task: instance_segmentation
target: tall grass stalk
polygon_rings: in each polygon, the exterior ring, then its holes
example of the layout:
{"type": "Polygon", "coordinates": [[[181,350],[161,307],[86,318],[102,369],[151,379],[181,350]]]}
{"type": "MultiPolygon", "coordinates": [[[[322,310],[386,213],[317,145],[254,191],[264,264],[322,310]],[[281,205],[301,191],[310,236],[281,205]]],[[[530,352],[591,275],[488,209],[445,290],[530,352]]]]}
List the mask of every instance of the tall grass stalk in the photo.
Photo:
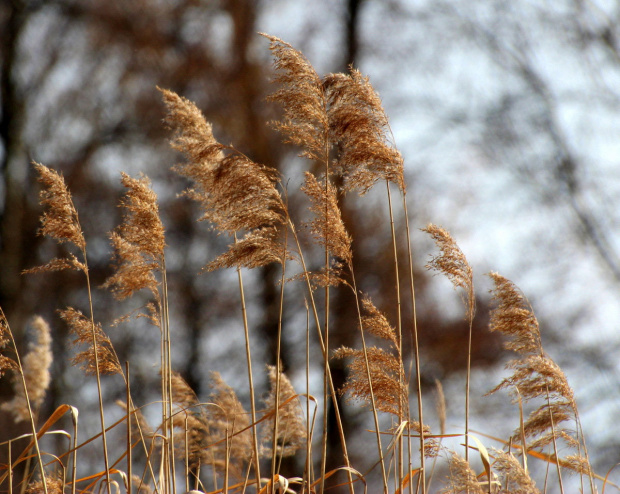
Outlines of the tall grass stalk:
{"type": "Polygon", "coordinates": [[[260,489],[261,476],[260,473],[260,461],[258,439],[257,421],[255,401],[253,373],[252,369],[251,348],[249,336],[249,326],[247,316],[247,311],[245,301],[245,296],[241,268],[237,266],[237,272],[240,296],[242,319],[244,331],[244,336],[249,389],[251,417],[252,425],[251,431],[252,435],[252,441],[254,452],[253,458],[257,489],[260,489]]]}

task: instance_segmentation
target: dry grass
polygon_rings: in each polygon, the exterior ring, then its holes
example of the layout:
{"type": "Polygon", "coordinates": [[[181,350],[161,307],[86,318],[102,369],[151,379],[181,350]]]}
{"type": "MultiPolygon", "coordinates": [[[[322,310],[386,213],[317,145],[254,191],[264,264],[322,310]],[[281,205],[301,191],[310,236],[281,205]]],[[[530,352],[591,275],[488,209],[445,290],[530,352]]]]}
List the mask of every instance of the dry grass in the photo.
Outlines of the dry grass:
{"type": "MultiPolygon", "coordinates": [[[[540,493],[528,470],[527,456],[557,468],[557,487],[564,493],[563,475],[567,470],[581,475],[583,492],[612,486],[592,473],[573,392],[563,372],[542,348],[539,324],[527,300],[510,281],[492,272],[495,303],[489,329],[506,335],[506,348],[517,355],[507,366],[513,373],[489,392],[510,391],[515,402],[537,404],[528,418],[516,409],[514,434],[505,440],[506,449],[489,451],[477,440],[471,445],[469,423],[471,332],[475,310],[473,269],[449,232],[432,224],[425,229],[441,251],[427,264],[462,290],[470,333],[464,392],[463,430],[458,435],[466,447],[462,455],[444,447],[446,413],[442,384],[437,382],[440,435],[424,424],[417,332],[410,232],[407,224],[397,229],[391,194],[400,193],[407,222],[404,162],[393,141],[381,100],[368,80],[357,71],[320,77],[302,54],[281,40],[267,35],[274,58],[278,88],[270,99],[283,107],[283,119],[271,124],[307,158],[321,167],[319,176],[306,170],[301,191],[306,194],[312,219],[302,226],[311,234],[305,240],[287,208],[277,172],[216,141],[211,125],[193,103],[169,90],[161,90],[172,135],[171,144],[186,160],[172,169],[193,183],[184,194],[201,205],[201,220],[231,239],[228,249],[205,266],[204,271],[228,268],[237,269],[248,377],[249,406],[245,407],[235,392],[215,370],[211,375],[211,394],[204,403],[172,368],[164,230],[156,196],[147,177],[120,176],[127,191],[120,204],[124,211],[122,224],[109,235],[114,249],[113,272],[104,285],[120,300],[145,291],[151,299],[136,315],[147,318],[160,333],[161,423],[150,426],[132,396],[127,368],[121,365],[103,325],[94,318],[86,242],[70,192],[60,174],[40,164],[35,164],[41,185],[41,234],[70,246],[66,257],[55,258],[28,273],[73,269],[84,273],[89,308],[85,314],[70,306],[59,313],[81,348],[72,361],[97,380],[101,434],[78,443],[76,410],[63,404],[49,418],[37,415],[50,379],[50,329],[41,318],[34,318],[35,339],[21,361],[7,320],[0,311],[0,374],[11,373],[16,397],[0,406],[31,425],[30,445],[13,454],[0,479],[3,490],[32,493],[100,490],[170,494],[192,489],[203,492],[327,492],[335,472],[326,471],[327,418],[317,432],[309,403],[334,401],[346,490],[360,493],[371,479],[373,491],[430,493],[431,472],[424,458],[444,463],[450,471],[441,492],[540,493]],[[314,322],[324,375],[322,389],[295,390],[278,361],[265,363],[271,391],[260,404],[255,396],[252,365],[253,324],[246,310],[242,271],[273,263],[282,267],[280,308],[286,304],[288,284],[303,282],[310,321],[314,322]],[[404,360],[401,310],[392,323],[356,286],[352,245],[339,206],[339,195],[353,191],[363,195],[379,183],[385,183],[394,252],[396,307],[403,306],[397,242],[407,241],[409,279],[405,281],[414,313],[414,363],[404,360]],[[363,403],[373,414],[376,442],[365,454],[376,456],[376,471],[358,472],[350,462],[335,393],[363,403]],[[361,348],[332,348],[329,339],[331,285],[349,288],[354,295],[361,348]],[[64,414],[71,413],[75,425],[70,452],[41,452],[38,441],[64,414]],[[101,378],[122,380],[126,387],[125,418],[108,427],[101,378]],[[77,454],[84,444],[100,440],[102,465],[95,475],[82,474],[77,454]],[[330,367],[332,358],[346,359],[350,375],[341,390],[334,389],[330,367]],[[289,480],[279,474],[284,457],[297,457],[305,468],[289,480]],[[109,449],[107,432],[126,427],[127,447],[109,449]],[[324,265],[309,270],[305,260],[313,250],[324,255],[324,265]],[[486,468],[476,472],[469,454],[476,449],[486,468]],[[291,262],[299,274],[286,277],[291,262]],[[572,454],[560,459],[560,444],[572,454]],[[20,478],[12,473],[24,463],[20,478]],[[322,302],[315,294],[324,289],[322,302]]],[[[308,361],[306,387],[310,386],[308,361]]]]}

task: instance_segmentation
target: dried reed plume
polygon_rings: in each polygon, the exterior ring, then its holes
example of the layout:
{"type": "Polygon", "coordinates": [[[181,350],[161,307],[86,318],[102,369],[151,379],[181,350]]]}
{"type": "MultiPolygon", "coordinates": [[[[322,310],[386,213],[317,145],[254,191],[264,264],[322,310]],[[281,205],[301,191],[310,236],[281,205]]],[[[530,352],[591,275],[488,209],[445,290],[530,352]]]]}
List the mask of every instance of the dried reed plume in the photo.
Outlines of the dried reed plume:
{"type": "Polygon", "coordinates": [[[308,197],[311,203],[310,210],[316,216],[308,225],[311,233],[316,242],[326,248],[330,255],[334,256],[349,265],[352,261],[351,238],[345,228],[338,205],[336,188],[327,181],[327,190],[324,182],[320,183],[312,173],[305,171],[305,181],[301,189],[308,197]]]}
{"type": "Polygon", "coordinates": [[[290,258],[283,250],[281,235],[277,228],[273,227],[262,227],[248,233],[241,239],[230,245],[228,251],[220,255],[212,261],[206,266],[206,270],[211,271],[222,268],[241,267],[251,269],[264,266],[273,263],[277,263],[282,264],[286,258],[290,258]]]}
{"type": "Polygon", "coordinates": [[[96,362],[98,361],[98,372],[101,374],[122,374],[122,368],[110,341],[109,337],[104,333],[100,324],[93,325],[92,321],[76,309],[70,307],[60,312],[60,316],[67,325],[75,337],[73,341],[73,345],[87,345],[87,349],[78,353],[73,357],[72,361],[74,365],[80,365],[86,374],[95,375],[97,374],[96,362]],[[96,343],[97,352],[96,357],[93,342],[93,334],[96,339],[96,343]]]}
{"type": "Polygon", "coordinates": [[[492,449],[493,458],[494,458],[493,466],[494,470],[499,474],[499,478],[503,488],[502,492],[508,492],[518,494],[539,494],[540,490],[536,486],[534,481],[515,456],[511,453],[495,449],[492,449]]]}
{"type": "MultiPolygon", "coordinates": [[[[585,445],[581,432],[578,413],[573,391],[560,367],[544,352],[541,341],[539,324],[529,303],[513,283],[497,273],[489,274],[494,283],[493,297],[498,305],[491,311],[490,331],[498,331],[507,336],[506,348],[519,354],[519,358],[509,362],[506,367],[513,370],[513,374],[500,382],[489,394],[494,393],[501,389],[509,388],[526,402],[538,398],[542,400],[542,404],[531,413],[523,425],[514,432],[512,441],[532,439],[530,443],[523,446],[527,449],[539,449],[551,444],[556,455],[558,450],[557,440],[562,438],[568,447],[576,450],[580,454],[571,456],[571,461],[559,461],[563,466],[574,467],[578,472],[590,475],[591,489],[595,492],[585,445]],[[576,432],[558,426],[566,421],[575,421],[576,432]]],[[[562,482],[558,463],[558,471],[560,486],[562,482]]]]}
{"type": "Polygon", "coordinates": [[[284,115],[281,122],[270,123],[285,136],[284,142],[296,145],[302,148],[301,156],[320,162],[325,162],[329,146],[328,139],[328,129],[329,125],[326,110],[326,101],[322,81],[311,64],[307,60],[302,53],[296,50],[290,45],[275,37],[263,34],[270,42],[270,49],[275,60],[274,64],[277,71],[277,75],[273,82],[279,84],[280,88],[270,96],[268,100],[280,103],[284,109],[284,115]]]}
{"type": "Polygon", "coordinates": [[[285,207],[276,186],[278,177],[274,171],[256,163],[232,147],[219,144],[214,138],[211,125],[207,123],[199,109],[191,102],[170,91],[162,90],[164,101],[168,109],[166,121],[176,134],[171,143],[172,147],[185,155],[188,162],[174,167],[175,171],[193,181],[194,186],[183,193],[200,203],[204,213],[200,219],[210,221],[218,231],[233,234],[243,231],[247,232],[243,239],[230,246],[229,251],[212,262],[206,269],[210,270],[225,266],[259,267],[272,262],[283,262],[284,250],[279,244],[275,228],[286,221],[285,207]]]}
{"type": "MultiPolygon", "coordinates": [[[[573,391],[560,367],[544,352],[541,344],[539,324],[528,302],[513,283],[497,273],[489,273],[496,287],[493,291],[494,299],[498,305],[492,310],[489,326],[491,331],[498,331],[509,337],[504,347],[518,353],[520,357],[509,362],[506,367],[514,370],[512,375],[504,379],[488,393],[495,393],[501,389],[512,388],[526,401],[542,397],[546,402],[531,414],[525,425],[525,433],[527,437],[537,436],[550,429],[551,414],[555,425],[574,417],[576,410],[573,391]],[[547,397],[553,401],[547,403],[547,397]]],[[[516,430],[514,438],[520,437],[520,430],[516,430]]]]}
{"type": "Polygon", "coordinates": [[[472,320],[475,309],[475,303],[473,279],[473,271],[466,258],[451,235],[444,229],[438,226],[430,224],[422,230],[431,235],[437,246],[440,250],[440,254],[432,258],[426,267],[437,271],[444,274],[451,282],[455,288],[462,288],[465,293],[464,299],[467,309],[467,318],[472,320]]]}
{"type": "MultiPolygon", "coordinates": [[[[51,237],[60,243],[70,243],[74,245],[84,254],[86,247],[86,242],[79,222],[79,218],[70,193],[61,174],[41,164],[35,163],[35,167],[38,173],[38,180],[43,186],[39,194],[39,203],[47,208],[41,216],[41,227],[38,231],[40,235],[51,237]]],[[[69,253],[67,258],[54,258],[44,265],[36,267],[25,272],[32,273],[70,269],[76,269],[86,273],[87,269],[85,264],[77,259],[75,255],[69,253]]]]}
{"type": "Polygon", "coordinates": [[[176,429],[175,442],[178,456],[187,461],[189,469],[197,475],[199,467],[212,458],[209,446],[211,442],[207,417],[194,392],[182,377],[176,372],[171,373],[171,400],[177,409],[172,418],[173,424],[176,429]]]}
{"type": "Polygon", "coordinates": [[[226,459],[230,464],[230,472],[239,479],[243,478],[245,474],[245,469],[252,458],[253,454],[251,427],[248,414],[243,407],[234,390],[224,382],[219,373],[211,371],[211,385],[213,390],[210,396],[210,402],[216,406],[210,409],[209,420],[211,438],[214,442],[211,447],[214,457],[214,467],[222,473],[226,465],[226,459]]]}
{"type": "Polygon", "coordinates": [[[380,180],[385,180],[396,184],[401,191],[405,190],[403,159],[399,151],[389,144],[388,139],[389,129],[388,120],[379,97],[370,83],[368,78],[361,75],[358,70],[352,69],[350,75],[340,74],[331,74],[325,77],[323,82],[328,103],[328,115],[331,141],[339,150],[338,158],[334,165],[334,171],[344,176],[344,191],[358,190],[362,196],[380,180]]]}
{"type": "Polygon", "coordinates": [[[124,209],[122,224],[110,235],[117,259],[117,264],[114,274],[107,279],[104,286],[110,288],[119,301],[129,297],[141,289],[149,289],[155,298],[159,299],[158,282],[154,273],[163,269],[164,251],[165,245],[164,228],[160,219],[156,193],[151,189],[150,179],[142,175],[137,180],[122,172],[121,182],[128,190],[125,197],[120,204],[124,209]]]}
{"type": "MultiPolygon", "coordinates": [[[[16,361],[12,358],[3,354],[9,345],[13,346],[13,339],[10,332],[10,328],[3,311],[0,309],[0,351],[4,352],[0,356],[0,378],[8,371],[19,371],[19,367],[16,361]]],[[[15,350],[12,347],[11,350],[15,350]]]]}
{"type": "Polygon", "coordinates": [[[25,489],[25,494],[63,494],[65,491],[65,483],[61,476],[57,475],[53,475],[45,474],[45,483],[41,479],[30,482],[25,489]]]}
{"type": "Polygon", "coordinates": [[[397,332],[395,328],[391,326],[384,314],[380,312],[368,296],[364,296],[362,299],[362,307],[366,315],[361,317],[362,328],[371,334],[377,337],[390,342],[393,349],[398,352],[400,351],[397,332]]]}
{"type": "MultiPolygon", "coordinates": [[[[52,341],[49,327],[45,320],[39,316],[35,316],[30,324],[34,332],[35,341],[29,343],[29,350],[22,360],[23,374],[31,407],[35,412],[40,408],[51,380],[49,369],[53,359],[51,348],[52,341]]],[[[11,400],[2,404],[1,409],[12,413],[16,423],[30,420],[29,409],[22,383],[21,377],[13,376],[12,381],[14,396],[11,400]]]]}
{"type": "MultiPolygon", "coordinates": [[[[278,433],[275,439],[276,453],[282,457],[294,455],[300,448],[304,447],[307,439],[306,424],[299,400],[291,382],[285,374],[280,371],[279,384],[279,397],[276,401],[277,375],[276,366],[267,366],[270,391],[265,401],[266,414],[273,413],[275,421],[276,415],[276,403],[280,403],[277,411],[278,433]]],[[[273,428],[270,424],[265,427],[265,437],[273,441],[273,428]]],[[[265,446],[264,454],[271,455],[272,447],[265,446]]]]}
{"type": "MultiPolygon", "coordinates": [[[[407,407],[407,389],[403,384],[402,367],[393,354],[377,347],[367,348],[368,364],[370,371],[377,410],[389,413],[398,417],[400,412],[407,407]]],[[[350,397],[361,401],[370,407],[370,388],[368,380],[366,363],[363,350],[357,350],[345,347],[341,347],[334,352],[334,358],[352,358],[349,367],[349,376],[340,391],[341,394],[350,393],[350,397]]]]}
{"type": "Polygon", "coordinates": [[[451,282],[455,289],[460,288],[465,292],[463,299],[467,308],[466,315],[469,325],[465,392],[465,462],[469,460],[469,421],[470,399],[471,364],[473,322],[475,311],[475,302],[473,278],[473,271],[465,256],[449,233],[439,226],[430,224],[423,230],[431,236],[440,250],[440,254],[432,258],[426,267],[437,271],[445,275],[451,282]]]}
{"type": "Polygon", "coordinates": [[[453,452],[448,461],[449,465],[450,474],[448,478],[448,486],[445,490],[441,490],[442,494],[459,494],[463,493],[474,494],[486,494],[477,479],[476,473],[472,469],[467,460],[453,452]]]}
{"type": "Polygon", "coordinates": [[[48,209],[42,213],[40,234],[49,236],[60,243],[70,242],[78,248],[82,256],[81,262],[73,253],[66,258],[54,258],[45,265],[29,270],[29,272],[40,272],[70,269],[77,269],[85,274],[89,308],[89,319],[82,315],[79,311],[69,308],[62,312],[61,316],[69,325],[72,332],[77,336],[75,343],[84,343],[89,345],[89,349],[76,355],[73,363],[80,363],[87,373],[95,373],[99,403],[99,408],[107,493],[111,494],[110,473],[104,412],[104,407],[100,372],[122,374],[120,365],[109,340],[99,325],[94,322],[93,304],[85,241],[79,221],[78,214],[62,175],[40,164],[34,163],[39,175],[38,181],[43,185],[40,195],[40,203],[48,209]]]}

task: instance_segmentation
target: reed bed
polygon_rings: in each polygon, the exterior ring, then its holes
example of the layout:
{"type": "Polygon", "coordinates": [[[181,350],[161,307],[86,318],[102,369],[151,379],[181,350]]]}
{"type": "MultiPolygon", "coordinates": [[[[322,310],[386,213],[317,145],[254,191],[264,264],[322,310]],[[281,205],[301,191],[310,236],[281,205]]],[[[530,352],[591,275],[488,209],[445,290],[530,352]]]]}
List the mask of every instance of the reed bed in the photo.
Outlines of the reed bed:
{"type": "MultiPolygon", "coordinates": [[[[211,395],[201,399],[174,369],[172,355],[175,342],[171,327],[166,262],[166,238],[156,197],[148,177],[121,174],[123,222],[108,235],[113,247],[113,272],[104,285],[119,301],[147,293],[150,302],[117,321],[130,331],[136,317],[145,317],[160,333],[160,423],[151,425],[142,410],[149,404],[134,403],[129,367],[120,362],[110,338],[94,310],[86,241],[72,196],[60,172],[35,163],[41,187],[41,234],[66,245],[66,255],[29,270],[28,275],[72,269],[82,274],[89,308],[84,312],[72,307],[60,308],[60,316],[74,336],[74,363],[95,380],[101,433],[89,438],[78,437],[78,410],[65,404],[48,417],[38,415],[50,378],[50,327],[37,315],[32,323],[35,338],[21,359],[7,318],[0,311],[0,372],[13,381],[14,398],[0,406],[17,420],[29,423],[28,445],[16,452],[12,440],[3,444],[11,458],[0,473],[4,491],[34,493],[83,492],[132,492],[172,494],[179,492],[231,493],[243,492],[274,493],[373,492],[520,493],[563,492],[567,474],[578,475],[580,493],[618,489],[591,469],[574,393],[561,369],[543,349],[539,324],[527,299],[510,280],[491,272],[493,302],[489,330],[504,335],[506,349],[515,356],[507,365],[511,374],[489,390],[493,393],[507,392],[514,405],[514,433],[506,439],[484,437],[470,431],[471,358],[464,370],[462,429],[446,435],[443,390],[438,382],[439,408],[423,400],[415,303],[414,263],[421,261],[412,253],[403,158],[395,146],[381,101],[368,79],[352,67],[349,73],[320,76],[302,53],[278,38],[266,35],[274,59],[276,88],[269,100],[282,108],[282,119],[271,123],[308,163],[300,190],[306,197],[311,219],[300,223],[288,209],[285,188],[277,171],[216,140],[210,123],[192,102],[171,91],[160,88],[173,147],[184,159],[172,169],[192,184],[182,194],[198,203],[203,221],[230,240],[226,250],[202,268],[205,272],[222,269],[236,270],[247,373],[248,401],[244,403],[214,368],[211,374],[211,395]],[[295,389],[278,360],[265,363],[270,391],[262,400],[255,395],[251,312],[247,311],[244,272],[270,264],[280,266],[280,322],[276,339],[279,353],[283,329],[282,316],[291,284],[301,285],[305,293],[308,337],[319,348],[322,379],[311,379],[310,344],[307,349],[305,389],[295,389]],[[396,281],[392,296],[399,311],[392,321],[357,286],[351,238],[338,205],[341,194],[364,195],[378,186],[385,190],[396,281]],[[351,460],[337,399],[341,395],[366,407],[374,428],[367,455],[376,459],[373,469],[360,472],[351,460]],[[352,292],[360,346],[333,348],[330,304],[335,286],[352,292]],[[122,419],[110,424],[103,379],[120,379],[126,390],[122,419]],[[44,451],[38,444],[66,414],[72,418],[73,430],[62,431],[71,441],[66,451],[44,451]],[[82,473],[80,451],[88,443],[99,443],[101,460],[96,472],[82,473]],[[349,376],[341,390],[335,387],[330,369],[334,359],[345,359],[349,376]],[[341,468],[327,470],[327,441],[337,441],[342,448],[341,468]],[[287,478],[280,472],[284,458],[297,457],[300,472],[287,478]],[[548,466],[543,479],[531,479],[529,466],[534,460],[548,466]],[[403,348],[403,326],[412,327],[412,357],[403,348]],[[120,430],[126,438],[123,447],[111,446],[107,435],[120,430]],[[334,407],[336,432],[328,436],[328,407],[334,407]],[[440,418],[440,431],[433,431],[423,420],[430,415],[440,418]],[[446,478],[436,478],[435,467],[441,462],[450,473],[446,478]],[[449,436],[463,445],[452,451],[443,442],[449,436]],[[408,247],[405,255],[396,247],[404,242],[408,247]],[[411,312],[413,321],[402,321],[411,312]]],[[[426,267],[448,278],[464,300],[464,325],[469,326],[469,358],[471,354],[473,318],[476,311],[473,270],[454,238],[444,228],[430,224],[421,230],[435,242],[437,251],[426,267]]]]}

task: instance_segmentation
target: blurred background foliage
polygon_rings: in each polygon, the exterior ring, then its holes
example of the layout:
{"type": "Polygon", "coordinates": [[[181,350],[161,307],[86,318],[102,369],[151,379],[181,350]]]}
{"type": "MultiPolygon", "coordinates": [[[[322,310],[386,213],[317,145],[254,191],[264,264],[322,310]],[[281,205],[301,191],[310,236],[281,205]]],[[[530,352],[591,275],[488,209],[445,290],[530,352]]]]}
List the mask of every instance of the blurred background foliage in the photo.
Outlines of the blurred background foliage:
{"type": "MultiPolygon", "coordinates": [[[[86,409],[95,403],[79,372],[69,367],[67,332],[54,310],[86,303],[82,277],[66,272],[41,276],[21,275],[21,271],[50,259],[59,247],[37,236],[39,209],[33,159],[62,172],[72,192],[86,236],[93,281],[99,286],[111,272],[108,233],[119,223],[120,170],[135,176],[142,171],[153,180],[166,228],[175,367],[204,400],[208,395],[208,372],[217,369],[242,396],[246,391],[239,303],[233,273],[220,272],[198,275],[199,269],[223,250],[226,241],[195,221],[200,212],[177,194],[187,185],[169,169],[180,158],[170,151],[158,85],[193,100],[213,124],[217,139],[282,172],[292,208],[302,216],[307,205],[297,191],[308,165],[264,123],[277,117],[279,109],[265,102],[273,72],[267,42],[257,31],[278,36],[304,52],[320,73],[344,71],[352,64],[366,74],[383,98],[398,147],[405,156],[413,231],[431,221],[450,230],[476,271],[478,301],[473,360],[476,398],[497,384],[505,360],[499,339],[487,331],[489,283],[481,274],[496,269],[523,288],[540,319],[546,347],[568,375],[576,391],[595,466],[608,468],[620,450],[618,415],[619,294],[620,96],[620,5],[603,1],[507,2],[499,0],[317,0],[313,2],[290,0],[4,0],[0,5],[0,302],[14,330],[24,342],[26,323],[33,314],[43,315],[53,327],[55,357],[52,388],[44,406],[48,412],[64,402],[86,409]]],[[[420,232],[414,242],[423,385],[429,389],[437,378],[445,384],[451,416],[459,417],[463,394],[467,327],[460,302],[445,280],[434,279],[423,269],[432,247],[420,232]]],[[[354,240],[357,281],[389,315],[396,313],[388,219],[380,196],[342,198],[343,215],[354,240]]],[[[268,267],[250,277],[251,318],[259,391],[266,389],[265,364],[274,364],[279,297],[278,269],[268,267]]],[[[122,361],[130,360],[135,401],[145,403],[157,386],[158,335],[142,321],[106,328],[122,361]]],[[[305,312],[302,294],[292,287],[285,306],[283,364],[291,379],[301,381],[305,364],[305,312]]],[[[519,415],[506,401],[482,398],[473,402],[480,415],[473,425],[490,433],[513,428],[519,415]]],[[[334,294],[332,346],[356,346],[357,330],[348,293],[334,294]]],[[[102,289],[95,296],[95,317],[106,324],[137,305],[121,306],[102,289]]],[[[348,435],[365,428],[368,412],[346,408],[348,435]]],[[[124,395],[122,385],[109,382],[106,389],[110,403],[124,395]]],[[[346,369],[334,364],[335,383],[344,381],[346,369]]],[[[352,463],[368,464],[361,448],[352,463]]],[[[405,331],[411,331],[411,312],[405,314],[405,331]]],[[[330,464],[342,463],[335,446],[330,464]]],[[[0,432],[10,418],[0,417],[0,432]]]]}

